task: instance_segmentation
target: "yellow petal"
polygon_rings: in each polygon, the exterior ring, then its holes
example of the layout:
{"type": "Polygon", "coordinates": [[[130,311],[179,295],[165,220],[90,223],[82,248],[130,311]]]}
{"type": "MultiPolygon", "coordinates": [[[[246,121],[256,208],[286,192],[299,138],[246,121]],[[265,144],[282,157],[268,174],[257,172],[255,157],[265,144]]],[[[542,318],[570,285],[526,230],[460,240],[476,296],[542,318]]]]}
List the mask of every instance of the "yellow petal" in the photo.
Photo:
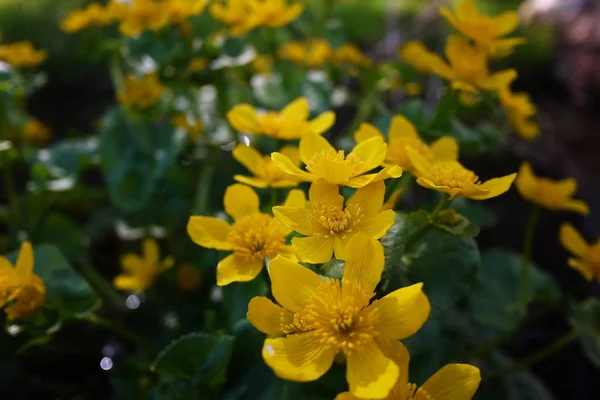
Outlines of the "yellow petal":
{"type": "Polygon", "coordinates": [[[248,259],[234,253],[226,257],[217,264],[217,278],[216,282],[218,286],[225,286],[233,282],[247,282],[253,280],[261,271],[264,265],[264,260],[260,259],[248,259]]]}
{"type": "Polygon", "coordinates": [[[334,125],[336,119],[336,115],[333,111],[329,111],[320,115],[316,118],[308,123],[308,133],[312,133],[321,134],[325,132],[329,129],[334,125]]]}
{"type": "Polygon", "coordinates": [[[273,295],[279,304],[285,308],[293,312],[298,312],[305,308],[308,303],[317,295],[317,288],[324,282],[317,274],[305,267],[281,256],[278,256],[270,262],[269,269],[272,285],[272,291],[273,295]]]}
{"type": "Polygon", "coordinates": [[[284,119],[289,119],[306,121],[310,114],[310,108],[308,100],[304,96],[296,99],[287,105],[281,112],[281,117],[284,119]]]}
{"type": "Polygon", "coordinates": [[[387,146],[382,137],[373,137],[357,144],[348,156],[348,158],[355,157],[364,162],[360,170],[357,174],[367,172],[377,167],[382,164],[386,156],[387,146]]]}
{"type": "Polygon", "coordinates": [[[137,271],[142,270],[144,265],[142,260],[137,254],[133,254],[125,254],[120,260],[120,264],[122,269],[127,272],[133,274],[137,271]]]}
{"type": "Polygon", "coordinates": [[[304,8],[304,4],[300,3],[297,3],[290,5],[286,10],[284,14],[281,18],[280,23],[275,27],[282,27],[290,22],[294,20],[303,12],[304,8]]]}
{"type": "Polygon", "coordinates": [[[385,185],[383,181],[372,183],[364,187],[357,189],[353,196],[348,201],[347,207],[351,206],[355,206],[360,208],[362,214],[367,216],[377,214],[381,209],[383,205],[385,193],[385,185]]]}
{"type": "Polygon", "coordinates": [[[343,280],[346,280],[362,284],[366,291],[370,292],[374,292],[375,288],[380,281],[385,261],[383,247],[378,240],[372,239],[363,233],[358,233],[351,238],[347,244],[345,262],[343,272],[343,280]]]}
{"type": "Polygon", "coordinates": [[[280,148],[279,152],[290,159],[296,166],[300,166],[301,162],[300,154],[299,149],[297,146],[284,146],[280,148]]]}
{"type": "Polygon", "coordinates": [[[315,133],[307,133],[301,138],[299,146],[301,160],[306,164],[308,164],[315,154],[325,152],[336,152],[335,150],[327,140],[321,136],[315,133]]]}
{"type": "Polygon", "coordinates": [[[494,32],[496,36],[503,36],[508,34],[514,31],[518,27],[520,18],[519,19],[519,14],[513,11],[507,11],[493,18],[494,24],[494,32]]]}
{"type": "Polygon", "coordinates": [[[272,209],[274,215],[277,220],[294,231],[304,235],[310,235],[314,233],[313,229],[308,218],[305,208],[286,207],[277,206],[272,209]]]}
{"type": "Polygon", "coordinates": [[[311,181],[314,179],[312,175],[306,172],[301,170],[291,159],[280,153],[274,152],[271,156],[273,163],[282,171],[299,179],[306,181],[311,181]]]}
{"type": "Polygon", "coordinates": [[[254,297],[248,304],[247,320],[258,330],[268,335],[275,336],[282,334],[281,327],[281,319],[283,308],[277,305],[267,298],[265,297],[254,297]]]}
{"type": "Polygon", "coordinates": [[[519,191],[522,197],[526,199],[531,200],[535,194],[537,183],[538,178],[534,174],[530,163],[526,162],[523,162],[520,167],[516,180],[515,185],[519,191]]]}
{"type": "Polygon", "coordinates": [[[497,59],[506,57],[513,53],[515,47],[516,47],[527,42],[527,38],[508,38],[506,39],[501,39],[493,41],[489,46],[488,50],[490,57],[497,59]]]}
{"type": "Polygon", "coordinates": [[[270,186],[269,182],[261,178],[251,177],[240,175],[234,175],[234,180],[235,180],[240,183],[254,187],[259,188],[266,188],[270,186]]]}
{"type": "Polygon", "coordinates": [[[589,207],[587,203],[581,200],[569,200],[564,203],[563,203],[561,208],[565,210],[574,212],[578,213],[582,215],[588,215],[590,211],[589,207]]]}
{"type": "Polygon", "coordinates": [[[359,128],[354,134],[354,139],[357,144],[373,137],[381,137],[383,140],[383,136],[379,130],[373,125],[366,122],[361,124],[359,128]]]}
{"type": "Polygon", "coordinates": [[[317,203],[337,208],[342,208],[344,201],[344,197],[339,194],[339,189],[336,185],[332,185],[323,180],[317,180],[310,186],[309,191],[309,198],[312,203],[317,203]]]}
{"type": "Polygon", "coordinates": [[[591,281],[596,273],[597,273],[594,268],[590,263],[572,258],[568,258],[568,265],[574,269],[580,272],[586,280],[591,281]]]}
{"type": "Polygon", "coordinates": [[[293,177],[289,177],[292,178],[287,180],[282,180],[276,181],[271,183],[271,187],[274,188],[289,188],[298,186],[300,182],[293,177]]]}
{"type": "Polygon", "coordinates": [[[235,220],[242,218],[248,215],[255,214],[260,212],[259,205],[259,198],[255,191],[251,187],[241,184],[234,184],[229,186],[226,190],[224,198],[224,204],[225,212],[235,220]]]}
{"type": "Polygon", "coordinates": [[[3,272],[9,271],[13,271],[13,266],[11,262],[7,258],[0,255],[0,272],[5,273],[3,272]]]}
{"type": "Polygon", "coordinates": [[[413,170],[416,176],[424,178],[430,180],[432,179],[431,174],[432,166],[430,162],[426,159],[417,151],[411,147],[406,147],[406,153],[410,161],[413,166],[413,170]]]}
{"type": "Polygon", "coordinates": [[[377,173],[358,176],[351,178],[349,182],[345,185],[354,188],[360,188],[375,182],[378,182],[390,178],[399,178],[402,174],[402,168],[396,165],[387,166],[377,173]]]}
{"type": "Polygon", "coordinates": [[[567,198],[573,196],[576,192],[578,187],[577,182],[574,178],[568,178],[556,181],[556,187],[557,191],[561,193],[563,197],[567,198]]]}
{"type": "Polygon", "coordinates": [[[333,242],[333,237],[317,234],[303,238],[296,237],[292,239],[292,245],[297,256],[300,261],[315,264],[327,263],[332,257],[334,243],[333,242]]]}
{"type": "Polygon", "coordinates": [[[252,106],[248,104],[240,104],[231,109],[227,114],[227,119],[233,128],[241,132],[252,134],[261,133],[258,123],[258,115],[256,109],[252,106]]]}
{"type": "Polygon", "coordinates": [[[388,139],[390,143],[394,142],[401,139],[414,139],[421,140],[416,129],[412,123],[405,117],[401,115],[399,115],[392,118],[390,127],[388,133],[388,139]]]}
{"type": "Polygon", "coordinates": [[[455,10],[456,15],[458,20],[462,22],[463,21],[467,21],[471,19],[477,19],[480,15],[476,8],[474,0],[462,0],[457,6],[455,10]]]}
{"type": "Polygon", "coordinates": [[[351,237],[347,235],[343,235],[334,234],[333,237],[333,247],[334,255],[337,260],[346,260],[346,250],[347,244],[351,237]]]}
{"type": "Polygon", "coordinates": [[[354,231],[357,232],[361,232],[365,233],[369,237],[375,239],[379,239],[384,236],[392,225],[394,224],[396,215],[394,211],[390,210],[384,210],[379,213],[369,218],[366,218],[362,220],[355,226],[354,231]]]}
{"type": "Polygon", "coordinates": [[[231,227],[227,222],[215,217],[191,216],[187,226],[187,231],[191,239],[197,244],[203,247],[221,250],[232,250],[232,245],[227,242],[228,235],[231,227]]]}
{"type": "Polygon", "coordinates": [[[579,257],[583,257],[587,255],[589,245],[587,242],[582,236],[571,224],[565,223],[560,228],[559,238],[561,243],[570,253],[579,257]]]}
{"type": "Polygon", "coordinates": [[[448,364],[442,368],[433,375],[422,385],[422,389],[433,399],[438,400],[471,400],[478,388],[481,380],[480,372],[478,368],[474,366],[466,364],[448,364]]]}
{"type": "Polygon", "coordinates": [[[268,366],[271,367],[277,376],[284,379],[293,381],[302,382],[312,381],[318,379],[328,371],[332,365],[337,351],[335,347],[331,346],[327,346],[322,343],[319,336],[309,332],[296,334],[285,337],[265,340],[262,352],[263,358],[268,366]]]}
{"type": "Polygon", "coordinates": [[[361,400],[361,399],[353,395],[349,392],[345,392],[337,394],[334,400],[361,400]]]}
{"type": "Polygon", "coordinates": [[[395,362],[399,369],[399,375],[394,389],[396,396],[394,399],[404,399],[408,400],[409,367],[410,355],[406,347],[402,343],[397,340],[379,340],[379,344],[384,355],[395,362]]]}
{"type": "Polygon", "coordinates": [[[253,175],[258,177],[262,177],[262,173],[260,173],[264,170],[260,168],[264,165],[264,160],[262,155],[255,149],[251,147],[243,145],[238,145],[233,149],[232,154],[235,159],[240,163],[246,167],[253,175]]]}
{"type": "Polygon", "coordinates": [[[166,257],[160,264],[159,272],[161,272],[161,273],[171,268],[172,268],[175,263],[175,261],[174,257],[170,256],[168,257],[166,257]]]}
{"type": "Polygon", "coordinates": [[[144,261],[151,265],[158,265],[160,258],[160,251],[157,243],[155,239],[151,238],[146,238],[143,242],[143,257],[144,261]]]}
{"type": "Polygon", "coordinates": [[[450,10],[444,7],[439,7],[438,10],[439,14],[451,25],[455,28],[455,29],[460,30],[461,25],[459,24],[454,15],[450,10]]]}
{"type": "Polygon", "coordinates": [[[445,136],[433,142],[430,147],[436,161],[457,161],[459,153],[459,148],[458,144],[454,138],[447,136],[445,136]]]}
{"type": "Polygon", "coordinates": [[[370,307],[376,307],[380,315],[380,320],[376,328],[384,338],[395,339],[403,339],[417,332],[429,317],[431,307],[428,299],[422,290],[423,283],[419,283],[411,286],[399,289],[374,302],[370,307]]]}
{"type": "Polygon", "coordinates": [[[115,277],[113,281],[113,284],[116,289],[124,291],[136,292],[143,291],[140,284],[137,279],[129,275],[122,274],[115,277]]]}
{"type": "Polygon", "coordinates": [[[386,397],[394,386],[399,376],[399,368],[393,361],[385,357],[379,346],[374,340],[363,342],[360,347],[347,354],[347,371],[346,376],[350,389],[351,393],[360,398],[382,398],[386,397]]]}
{"type": "Polygon", "coordinates": [[[478,82],[479,86],[484,89],[494,91],[499,91],[508,86],[516,79],[518,75],[516,70],[510,69],[494,73],[487,78],[480,82],[478,82]]]}
{"type": "Polygon", "coordinates": [[[476,87],[469,83],[465,81],[460,80],[456,79],[458,80],[452,80],[451,83],[451,87],[453,90],[466,92],[470,94],[476,95],[479,94],[479,90],[476,87]]]}
{"type": "Polygon", "coordinates": [[[29,241],[24,241],[21,245],[18,257],[15,266],[16,271],[17,275],[21,278],[25,278],[29,277],[32,273],[34,268],[34,259],[32,246],[29,241]]]}
{"type": "Polygon", "coordinates": [[[503,177],[491,179],[481,184],[477,185],[479,189],[483,191],[488,191],[484,194],[478,194],[467,196],[470,198],[476,200],[483,200],[488,199],[499,196],[509,190],[511,186],[517,175],[518,174],[514,173],[503,177]]]}
{"type": "Polygon", "coordinates": [[[304,208],[306,204],[306,198],[303,190],[297,189],[292,189],[288,194],[284,202],[283,207],[300,208],[304,208]]]}

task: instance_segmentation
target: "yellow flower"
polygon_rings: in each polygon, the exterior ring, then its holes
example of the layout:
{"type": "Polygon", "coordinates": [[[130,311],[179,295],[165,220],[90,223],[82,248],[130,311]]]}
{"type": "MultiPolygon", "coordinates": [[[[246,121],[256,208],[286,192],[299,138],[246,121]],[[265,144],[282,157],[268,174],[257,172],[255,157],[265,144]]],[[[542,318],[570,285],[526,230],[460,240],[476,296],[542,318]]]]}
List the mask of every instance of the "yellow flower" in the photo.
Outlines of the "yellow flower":
{"type": "Polygon", "coordinates": [[[139,36],[144,30],[158,31],[167,25],[169,21],[169,14],[165,12],[164,4],[160,2],[152,0],[132,0],[122,18],[119,28],[120,32],[125,36],[134,37],[139,36]]]}
{"type": "Polygon", "coordinates": [[[587,242],[577,230],[570,224],[563,224],[560,229],[560,241],[563,247],[567,249],[573,256],[568,260],[569,266],[579,271],[589,282],[593,279],[600,281],[600,239],[592,244],[587,242]]]}
{"type": "Polygon", "coordinates": [[[335,122],[335,113],[331,111],[326,112],[320,115],[312,121],[307,120],[310,116],[310,108],[307,98],[301,97],[292,102],[279,112],[271,111],[261,114],[250,104],[240,104],[231,109],[227,114],[227,119],[234,129],[244,133],[269,136],[277,139],[292,140],[301,138],[305,134],[310,133],[321,134],[328,130],[335,122]]]}
{"type": "Polygon", "coordinates": [[[251,0],[222,0],[222,1],[211,4],[209,11],[213,18],[227,26],[230,34],[236,36],[240,36],[257,27],[258,20],[251,17],[251,11],[250,4],[251,0]]]}
{"type": "MultiPolygon", "coordinates": [[[[433,142],[430,146],[421,140],[415,128],[410,121],[403,116],[396,116],[392,118],[388,134],[387,152],[383,165],[398,165],[404,170],[413,171],[414,167],[406,152],[407,147],[413,148],[417,151],[426,159],[431,162],[438,161],[457,161],[459,148],[456,142],[453,138],[445,136],[433,142]]],[[[363,123],[354,136],[356,142],[360,143],[373,137],[379,137],[383,139],[383,136],[378,129],[369,123],[363,123]]]]}
{"type": "MultiPolygon", "coordinates": [[[[292,231],[283,225],[271,215],[259,212],[259,198],[252,188],[238,183],[227,187],[224,198],[224,207],[227,214],[232,217],[234,221],[233,225],[219,218],[202,216],[192,216],[189,221],[187,227],[188,234],[195,243],[203,247],[234,252],[219,262],[217,268],[217,285],[224,286],[234,282],[244,282],[252,280],[262,271],[265,257],[271,259],[279,255],[293,257],[291,246],[285,244],[286,238],[292,231]]],[[[292,190],[288,196],[287,203],[302,206],[305,200],[301,190],[292,190]]]]}
{"type": "Polygon", "coordinates": [[[328,41],[322,38],[312,38],[304,41],[291,41],[284,44],[279,48],[278,54],[281,59],[289,61],[308,68],[316,68],[326,64],[331,55],[332,51],[331,47],[328,41]]]}
{"type": "Polygon", "coordinates": [[[202,282],[202,272],[198,269],[189,264],[182,264],[177,271],[177,282],[180,289],[184,291],[196,291],[200,286],[202,282]]]}
{"type": "Polygon", "coordinates": [[[24,139],[28,142],[41,143],[45,143],[49,140],[51,136],[51,132],[49,128],[39,121],[32,118],[28,120],[23,128],[23,135],[24,139]]]}
{"type": "Polygon", "coordinates": [[[520,168],[516,182],[516,186],[523,198],[535,204],[547,209],[559,211],[570,211],[585,215],[589,214],[589,207],[587,203],[581,200],[572,199],[577,190],[577,183],[574,178],[570,178],[559,180],[554,180],[543,177],[538,177],[534,174],[531,166],[528,162],[524,162],[520,168]]]}
{"type": "Polygon", "coordinates": [[[489,73],[488,62],[485,52],[479,48],[471,45],[463,38],[456,35],[450,35],[447,39],[445,51],[449,63],[445,62],[442,58],[426,49],[420,42],[410,42],[400,50],[400,57],[419,71],[436,74],[451,82],[452,88],[469,92],[476,92],[480,89],[492,91],[496,91],[505,87],[516,78],[516,71],[512,69],[502,71],[495,73],[489,73]]]}
{"type": "Polygon", "coordinates": [[[335,50],[333,52],[331,56],[331,60],[334,65],[339,66],[347,65],[350,66],[354,66],[364,68],[370,68],[373,64],[372,60],[363,53],[356,45],[349,43],[345,43],[335,50]]]}
{"type": "Polygon", "coordinates": [[[157,242],[152,238],[148,238],[143,241],[143,248],[141,256],[136,254],[130,253],[126,254],[121,258],[120,263],[124,273],[115,277],[113,283],[116,289],[134,292],[143,292],[149,289],[159,275],[173,266],[174,262],[173,257],[167,257],[161,263],[159,248],[157,242]]]}
{"type": "Polygon", "coordinates": [[[377,173],[366,174],[381,165],[386,157],[387,146],[382,137],[372,137],[356,145],[354,149],[346,156],[343,150],[336,151],[327,140],[315,133],[307,133],[300,139],[300,158],[306,166],[306,171],[301,170],[290,158],[283,154],[276,152],[272,153],[272,159],[276,166],[284,172],[301,180],[312,182],[322,179],[334,185],[340,185],[358,188],[365,186],[373,182],[381,181],[388,178],[396,178],[402,175],[402,170],[398,165],[387,166],[377,173]]]}
{"type": "Polygon", "coordinates": [[[193,16],[201,14],[207,4],[206,0],[165,0],[162,8],[166,8],[167,17],[169,22],[175,24],[179,24],[183,23],[188,19],[193,16]]]}
{"type": "Polygon", "coordinates": [[[254,19],[256,26],[264,26],[272,28],[281,28],[298,18],[298,17],[304,10],[304,4],[299,1],[289,5],[287,0],[247,0],[250,7],[250,13],[249,18],[254,19]]]}
{"type": "MultiPolygon", "coordinates": [[[[477,391],[481,380],[480,371],[477,367],[467,364],[449,364],[443,367],[434,374],[420,387],[413,383],[409,383],[409,366],[410,356],[405,346],[397,341],[389,341],[386,346],[382,346],[383,353],[395,362],[399,369],[399,375],[397,381],[385,400],[471,400],[477,391]]],[[[360,399],[349,392],[344,392],[336,396],[335,400],[355,400],[360,399]]],[[[370,395],[366,398],[375,398],[370,395]]]]}
{"type": "Polygon", "coordinates": [[[153,73],[139,78],[132,74],[128,75],[124,83],[124,90],[117,94],[118,100],[123,106],[140,109],[146,109],[151,107],[157,103],[161,98],[165,90],[165,88],[160,82],[157,74],[153,73]]]}
{"type": "Polygon", "coordinates": [[[27,41],[20,41],[13,43],[0,45],[0,60],[5,62],[16,68],[33,68],[44,62],[48,57],[48,52],[45,50],[36,50],[31,42],[27,41]]]}
{"type": "Polygon", "coordinates": [[[34,264],[34,259],[32,247],[29,242],[23,242],[14,268],[10,261],[4,257],[0,256],[0,307],[3,307],[9,319],[16,319],[29,317],[38,311],[45,304],[46,290],[44,282],[38,275],[33,272],[34,264]]]}
{"type": "Polygon", "coordinates": [[[475,200],[484,200],[499,196],[504,193],[509,189],[517,174],[515,173],[503,177],[491,179],[484,182],[480,182],[478,176],[472,171],[465,168],[457,161],[446,161],[430,162],[417,151],[412,148],[407,148],[406,152],[414,167],[414,172],[417,177],[417,183],[423,187],[445,193],[449,195],[451,200],[456,196],[469,198],[475,200]]]}
{"type": "Polygon", "coordinates": [[[174,117],[173,118],[172,122],[175,127],[184,131],[188,134],[192,141],[196,141],[204,132],[204,125],[200,121],[196,121],[193,119],[188,118],[185,114],[179,114],[174,117]]]}
{"type": "Polygon", "coordinates": [[[513,11],[508,11],[496,16],[490,16],[479,13],[473,0],[463,0],[456,8],[454,14],[448,8],[440,8],[439,12],[451,25],[461,33],[472,40],[490,56],[496,58],[504,57],[512,53],[515,47],[527,41],[523,38],[510,38],[500,39],[512,32],[518,27],[519,21],[519,14],[513,11]]]}
{"type": "Polygon", "coordinates": [[[355,236],[350,242],[341,280],[321,277],[309,269],[289,260],[279,257],[272,261],[269,268],[273,295],[279,306],[264,297],[255,297],[249,302],[247,318],[257,329],[272,337],[266,339],[262,351],[263,358],[279,377],[288,380],[304,382],[318,379],[329,370],[338,354],[345,357],[347,366],[346,377],[352,393],[361,398],[382,398],[388,395],[399,377],[399,366],[381,350],[392,342],[412,335],[419,330],[430,314],[430,302],[422,290],[422,283],[399,289],[378,300],[372,301],[376,287],[380,280],[384,264],[384,250],[379,242],[361,234],[355,236]]]}
{"type": "Polygon", "coordinates": [[[257,55],[253,61],[252,61],[251,65],[254,71],[259,74],[271,74],[273,70],[273,58],[268,55],[257,55]]]}
{"type": "Polygon", "coordinates": [[[291,229],[307,237],[296,237],[291,240],[296,255],[300,261],[316,264],[329,262],[334,252],[337,259],[344,260],[349,249],[348,244],[352,237],[361,232],[365,233],[369,238],[378,239],[384,236],[395,220],[395,213],[390,210],[382,210],[385,192],[385,186],[382,181],[371,184],[357,190],[344,207],[344,197],[339,194],[338,186],[331,185],[322,180],[318,180],[311,185],[309,192],[309,201],[306,205],[298,207],[274,207],[273,212],[276,218],[291,229]]]}
{"type": "Polygon", "coordinates": [[[530,96],[526,93],[514,93],[507,87],[499,92],[500,102],[507,112],[509,120],[518,135],[524,140],[531,141],[540,135],[540,127],[534,122],[529,119],[537,113],[535,105],[531,101],[530,96]]]}
{"type": "Polygon", "coordinates": [[[202,57],[196,57],[191,60],[188,64],[188,71],[193,72],[201,72],[205,70],[208,66],[209,61],[206,58],[202,57]]]}
{"type": "Polygon", "coordinates": [[[123,13],[127,9],[127,5],[123,3],[119,3],[112,1],[106,8],[98,3],[90,3],[85,9],[79,10],[75,10],[68,14],[66,18],[62,20],[60,26],[62,30],[68,33],[74,33],[93,26],[106,26],[116,21],[123,13]]]}
{"type": "MultiPolygon", "coordinates": [[[[232,154],[235,159],[246,167],[254,176],[250,177],[241,175],[235,175],[234,179],[239,182],[258,188],[265,188],[269,187],[276,188],[286,188],[298,186],[300,180],[283,172],[276,167],[269,155],[265,156],[261,155],[258,151],[251,147],[241,145],[234,148],[232,154]]],[[[283,146],[280,151],[293,161],[298,167],[301,162],[298,148],[294,146],[283,146]]]]}

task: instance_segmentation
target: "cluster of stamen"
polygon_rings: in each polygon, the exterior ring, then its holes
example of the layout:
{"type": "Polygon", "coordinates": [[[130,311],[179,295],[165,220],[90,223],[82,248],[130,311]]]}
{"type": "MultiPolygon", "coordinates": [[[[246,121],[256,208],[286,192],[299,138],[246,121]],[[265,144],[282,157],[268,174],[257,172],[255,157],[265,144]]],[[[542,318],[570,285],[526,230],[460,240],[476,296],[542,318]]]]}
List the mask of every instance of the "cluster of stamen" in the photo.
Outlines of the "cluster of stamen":
{"type": "Polygon", "coordinates": [[[244,217],[236,222],[233,226],[228,235],[228,242],[234,246],[234,251],[239,255],[248,259],[253,259],[274,258],[279,252],[285,240],[280,223],[270,215],[257,213],[244,217]]]}
{"type": "Polygon", "coordinates": [[[350,153],[346,158],[344,150],[337,150],[327,149],[313,155],[313,157],[306,163],[306,169],[313,174],[320,176],[325,176],[330,175],[330,170],[333,169],[340,172],[344,171],[348,173],[348,178],[354,176],[358,175],[361,171],[364,164],[364,161],[355,155],[350,153]]]}
{"type": "Polygon", "coordinates": [[[329,235],[342,234],[351,232],[355,225],[360,222],[362,215],[360,207],[357,205],[350,205],[344,209],[336,207],[331,205],[319,203],[315,203],[307,214],[309,220],[313,226],[325,230],[329,235]]]}
{"type": "Polygon", "coordinates": [[[464,188],[466,185],[479,183],[479,178],[471,171],[463,167],[457,163],[437,163],[433,165],[431,174],[434,176],[435,183],[441,186],[446,186],[452,188],[464,188]]]}
{"type": "Polygon", "coordinates": [[[416,384],[412,383],[408,383],[407,400],[430,400],[432,399],[430,395],[425,391],[421,388],[418,388],[416,384]]]}

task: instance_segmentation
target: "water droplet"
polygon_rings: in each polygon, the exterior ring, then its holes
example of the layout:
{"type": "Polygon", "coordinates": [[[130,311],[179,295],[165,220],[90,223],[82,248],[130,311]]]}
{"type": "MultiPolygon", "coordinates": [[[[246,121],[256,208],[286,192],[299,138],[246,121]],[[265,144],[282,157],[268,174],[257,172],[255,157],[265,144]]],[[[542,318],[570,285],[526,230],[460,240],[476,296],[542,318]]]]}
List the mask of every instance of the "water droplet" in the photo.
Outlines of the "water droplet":
{"type": "Polygon", "coordinates": [[[107,371],[113,368],[113,362],[111,358],[107,357],[103,357],[100,362],[100,366],[103,370],[107,371]]]}
{"type": "Polygon", "coordinates": [[[134,310],[138,308],[139,308],[141,302],[138,296],[134,295],[129,295],[126,300],[126,306],[130,309],[134,310]]]}
{"type": "Polygon", "coordinates": [[[271,355],[273,355],[275,352],[271,344],[265,346],[266,351],[271,355]]]}

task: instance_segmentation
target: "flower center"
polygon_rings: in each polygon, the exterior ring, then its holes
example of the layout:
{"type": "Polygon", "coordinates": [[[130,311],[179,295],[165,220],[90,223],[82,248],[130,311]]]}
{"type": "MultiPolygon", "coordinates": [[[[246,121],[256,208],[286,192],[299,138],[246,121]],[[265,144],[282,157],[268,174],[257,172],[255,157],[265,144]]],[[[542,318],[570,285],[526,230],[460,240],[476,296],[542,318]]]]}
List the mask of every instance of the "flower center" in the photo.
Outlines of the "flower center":
{"type": "Polygon", "coordinates": [[[432,399],[430,395],[425,391],[421,388],[417,388],[417,385],[413,383],[408,383],[408,400],[430,400],[432,399]]]}
{"type": "Polygon", "coordinates": [[[258,213],[244,217],[235,222],[228,235],[228,242],[232,244],[237,255],[250,259],[274,258],[279,252],[285,240],[285,236],[281,228],[280,223],[271,216],[266,214],[258,213]]]}
{"type": "Polygon", "coordinates": [[[468,185],[472,184],[473,185],[478,183],[479,178],[471,171],[463,167],[457,163],[437,163],[433,165],[432,174],[437,185],[450,187],[451,188],[463,188],[468,185]]]}
{"type": "Polygon", "coordinates": [[[312,225],[325,231],[330,235],[338,234],[352,231],[353,227],[359,222],[362,217],[361,211],[359,205],[350,205],[343,210],[343,209],[327,204],[317,204],[319,203],[313,205],[312,209],[308,213],[308,217],[312,225]]]}
{"type": "Polygon", "coordinates": [[[314,154],[308,162],[306,166],[307,170],[317,176],[325,179],[332,184],[341,184],[345,183],[352,177],[360,174],[365,162],[355,155],[351,154],[346,157],[343,150],[337,151],[330,149],[314,154]]]}

